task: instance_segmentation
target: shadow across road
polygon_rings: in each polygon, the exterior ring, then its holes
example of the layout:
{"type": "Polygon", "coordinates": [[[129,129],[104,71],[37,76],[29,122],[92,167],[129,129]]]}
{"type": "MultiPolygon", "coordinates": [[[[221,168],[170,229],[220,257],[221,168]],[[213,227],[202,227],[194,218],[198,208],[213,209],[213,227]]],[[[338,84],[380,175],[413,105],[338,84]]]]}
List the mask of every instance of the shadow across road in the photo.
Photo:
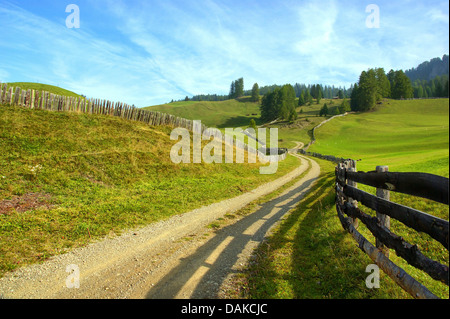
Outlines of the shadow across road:
{"type": "Polygon", "coordinates": [[[272,200],[265,203],[254,212],[246,216],[237,222],[218,230],[214,236],[204,244],[198,248],[189,256],[181,260],[181,262],[149,290],[146,297],[152,299],[188,299],[199,299],[218,298],[219,289],[228,274],[236,271],[235,267],[242,252],[247,250],[252,251],[257,245],[263,241],[270,228],[288,212],[296,206],[316,180],[317,176],[309,171],[305,177],[301,178],[302,184],[297,183],[272,200]]]}

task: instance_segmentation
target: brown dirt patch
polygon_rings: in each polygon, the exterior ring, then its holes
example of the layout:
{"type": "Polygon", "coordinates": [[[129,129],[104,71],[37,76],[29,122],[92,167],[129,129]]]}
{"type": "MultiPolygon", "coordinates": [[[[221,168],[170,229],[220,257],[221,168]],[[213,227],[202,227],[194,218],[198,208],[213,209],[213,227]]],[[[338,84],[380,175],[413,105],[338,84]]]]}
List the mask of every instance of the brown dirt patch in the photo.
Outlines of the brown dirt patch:
{"type": "Polygon", "coordinates": [[[51,197],[49,194],[41,193],[29,193],[19,196],[15,196],[9,200],[0,200],[0,215],[8,215],[15,211],[21,213],[26,211],[35,210],[43,207],[49,209],[53,206],[49,201],[51,197]]]}

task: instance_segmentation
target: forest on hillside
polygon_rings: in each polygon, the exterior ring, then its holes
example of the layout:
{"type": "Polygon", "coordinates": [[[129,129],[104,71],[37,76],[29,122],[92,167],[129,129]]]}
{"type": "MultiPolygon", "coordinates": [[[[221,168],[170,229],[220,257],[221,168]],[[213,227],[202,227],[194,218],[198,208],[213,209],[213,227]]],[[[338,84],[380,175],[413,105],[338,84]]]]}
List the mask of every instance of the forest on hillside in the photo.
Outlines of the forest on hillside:
{"type": "MultiPolygon", "coordinates": [[[[445,55],[441,58],[437,57],[419,64],[418,66],[407,70],[403,72],[411,83],[412,89],[412,95],[408,94],[402,97],[416,98],[448,97],[449,80],[449,56],[445,55]]],[[[244,90],[244,77],[231,82],[229,93],[225,95],[215,94],[203,94],[195,95],[190,98],[186,96],[184,101],[221,101],[238,98],[242,96],[251,96],[256,85],[261,96],[265,95],[276,90],[281,90],[284,85],[275,84],[271,85],[259,86],[254,82],[252,89],[244,90]]],[[[308,99],[310,95],[314,100],[318,97],[328,99],[338,98],[341,99],[351,97],[355,84],[351,84],[349,88],[338,86],[318,83],[314,84],[296,83],[292,85],[296,98],[300,98],[303,92],[305,99],[308,99]]],[[[398,71],[391,70],[386,74],[391,76],[398,71]]],[[[389,95],[385,97],[398,98],[403,98],[394,94],[394,96],[389,95]]],[[[393,82],[391,77],[390,84],[393,82]]]]}

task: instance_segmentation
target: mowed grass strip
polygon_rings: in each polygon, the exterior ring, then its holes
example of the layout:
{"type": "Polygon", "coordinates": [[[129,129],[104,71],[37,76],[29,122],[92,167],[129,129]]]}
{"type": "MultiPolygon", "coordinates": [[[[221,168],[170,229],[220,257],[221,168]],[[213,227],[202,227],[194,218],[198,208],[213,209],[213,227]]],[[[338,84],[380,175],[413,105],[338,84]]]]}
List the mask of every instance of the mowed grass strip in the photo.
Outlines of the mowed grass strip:
{"type": "Polygon", "coordinates": [[[0,106],[0,208],[0,275],[21,266],[43,260],[51,256],[105,237],[117,235],[127,229],[142,226],[227,198],[239,195],[291,171],[298,164],[298,160],[290,156],[279,164],[277,173],[273,175],[260,175],[259,170],[260,164],[237,163],[223,164],[173,164],[170,158],[171,147],[177,142],[169,139],[171,127],[150,127],[145,124],[108,116],[70,113],[61,113],[7,106],[0,106]]]}

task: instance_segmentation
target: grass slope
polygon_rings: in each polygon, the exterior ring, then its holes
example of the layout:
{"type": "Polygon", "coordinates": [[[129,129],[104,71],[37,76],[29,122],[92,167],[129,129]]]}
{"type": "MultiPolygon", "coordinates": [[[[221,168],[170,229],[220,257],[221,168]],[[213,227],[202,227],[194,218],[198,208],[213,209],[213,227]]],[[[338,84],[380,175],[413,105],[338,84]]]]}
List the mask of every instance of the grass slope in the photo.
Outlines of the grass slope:
{"type": "Polygon", "coordinates": [[[310,151],[347,158],[362,159],[358,164],[359,170],[374,170],[376,165],[388,165],[391,171],[418,171],[432,173],[449,177],[448,163],[449,155],[449,99],[428,99],[426,100],[388,100],[375,112],[350,115],[332,120],[315,131],[316,143],[311,147],[310,151]]]}
{"type": "MultiPolygon", "coordinates": [[[[316,159],[321,167],[321,176],[316,187],[275,231],[268,241],[259,247],[245,272],[240,275],[235,286],[237,292],[232,297],[257,298],[312,298],[316,299],[329,298],[412,298],[381,271],[380,289],[368,289],[364,283],[368,275],[365,270],[368,265],[373,263],[367,255],[357,248],[357,244],[343,228],[336,214],[334,203],[334,163],[316,159]]],[[[388,101],[376,112],[350,115],[333,120],[316,131],[317,140],[311,151],[363,160],[357,164],[359,170],[374,170],[376,165],[389,165],[391,171],[419,171],[448,176],[449,126],[448,99],[428,100],[388,101]]],[[[445,265],[449,264],[448,250],[425,234],[416,232],[391,218],[391,230],[419,248],[424,255],[445,265]]],[[[424,199],[391,192],[391,200],[448,220],[450,207],[424,199]]],[[[434,280],[424,272],[409,265],[392,250],[389,258],[427,287],[440,298],[449,298],[448,286],[434,280]]],[[[360,221],[358,230],[374,245],[375,241],[369,230],[360,221]]],[[[376,189],[362,185],[357,187],[374,194],[376,189]]],[[[361,206],[364,211],[374,217],[375,212],[361,206]]]]}
{"type": "Polygon", "coordinates": [[[277,173],[273,175],[259,175],[260,164],[175,164],[171,162],[169,152],[175,141],[170,140],[171,127],[150,127],[142,123],[107,116],[70,113],[61,113],[7,106],[0,106],[0,219],[0,274],[20,266],[36,262],[74,247],[81,246],[105,236],[120,234],[125,229],[141,226],[223,199],[239,195],[292,170],[299,160],[291,157],[279,164],[277,173]]]}
{"type": "Polygon", "coordinates": [[[244,98],[221,101],[183,101],[154,106],[146,107],[145,109],[166,113],[193,120],[201,120],[203,124],[209,127],[225,128],[230,127],[245,127],[249,126],[250,120],[254,118],[258,125],[260,115],[259,104],[254,102],[250,102],[249,98],[243,97],[244,98]]]}
{"type": "MultiPolygon", "coordinates": [[[[263,125],[260,119],[260,103],[250,102],[248,97],[242,97],[242,98],[217,102],[213,101],[205,101],[201,102],[191,101],[183,101],[154,106],[146,107],[146,109],[163,112],[190,119],[201,120],[205,125],[222,129],[227,127],[232,128],[237,127],[246,128],[250,125],[250,120],[254,119],[257,125],[263,125]]],[[[312,103],[313,104],[297,108],[298,119],[292,123],[285,121],[281,121],[271,125],[265,125],[265,127],[272,128],[278,128],[278,133],[279,147],[285,147],[290,148],[295,146],[297,141],[302,142],[306,145],[311,140],[311,129],[325,119],[318,116],[321,107],[326,103],[332,110],[343,101],[339,100],[322,99],[320,104],[312,103]]],[[[270,141],[267,136],[267,143],[270,141]]]]}

